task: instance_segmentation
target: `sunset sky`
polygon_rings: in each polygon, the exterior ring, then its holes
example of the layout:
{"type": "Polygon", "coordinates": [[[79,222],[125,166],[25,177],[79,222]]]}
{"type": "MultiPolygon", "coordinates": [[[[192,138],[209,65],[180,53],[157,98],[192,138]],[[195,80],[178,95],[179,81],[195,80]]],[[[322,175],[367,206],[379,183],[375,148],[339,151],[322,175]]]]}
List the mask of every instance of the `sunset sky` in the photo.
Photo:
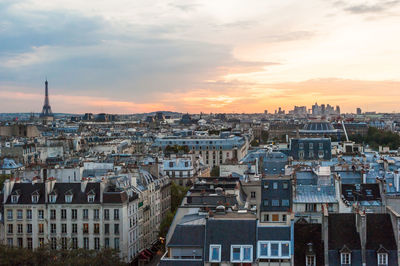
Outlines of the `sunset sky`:
{"type": "Polygon", "coordinates": [[[353,1],[317,0],[245,0],[204,0],[200,1],[180,0],[84,0],[0,0],[0,112],[40,112],[43,104],[45,78],[49,79],[50,103],[54,112],[83,113],[87,112],[134,113],[164,110],[187,112],[262,112],[266,109],[271,113],[280,106],[287,110],[296,105],[311,105],[315,102],[341,106],[343,112],[355,112],[356,106],[366,111],[400,112],[400,0],[353,1]]]}

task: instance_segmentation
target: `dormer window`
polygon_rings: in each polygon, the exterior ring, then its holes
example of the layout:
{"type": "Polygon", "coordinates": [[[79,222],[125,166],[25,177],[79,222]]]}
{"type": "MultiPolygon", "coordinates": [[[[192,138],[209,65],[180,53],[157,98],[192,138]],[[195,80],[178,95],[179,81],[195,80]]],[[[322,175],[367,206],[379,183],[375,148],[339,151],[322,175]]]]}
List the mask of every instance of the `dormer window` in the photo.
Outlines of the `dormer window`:
{"type": "Polygon", "coordinates": [[[95,195],[93,194],[89,195],[88,196],[88,201],[89,203],[93,203],[95,199],[95,195]]]}
{"type": "Polygon", "coordinates": [[[32,195],[32,203],[38,203],[39,199],[39,195],[32,195]]]}
{"type": "Polygon", "coordinates": [[[50,203],[55,203],[57,198],[57,195],[49,195],[49,199],[50,203]]]}
{"type": "Polygon", "coordinates": [[[378,256],[377,258],[378,262],[378,266],[387,266],[388,264],[388,254],[386,253],[379,253],[377,254],[378,256]]]}
{"type": "Polygon", "coordinates": [[[351,263],[351,253],[346,252],[342,252],[341,255],[341,265],[350,265],[351,263]]]}
{"type": "Polygon", "coordinates": [[[72,201],[72,195],[65,195],[65,202],[67,203],[71,203],[72,201]]]}
{"type": "Polygon", "coordinates": [[[11,198],[11,202],[14,203],[18,203],[19,195],[12,195],[11,198]]]}

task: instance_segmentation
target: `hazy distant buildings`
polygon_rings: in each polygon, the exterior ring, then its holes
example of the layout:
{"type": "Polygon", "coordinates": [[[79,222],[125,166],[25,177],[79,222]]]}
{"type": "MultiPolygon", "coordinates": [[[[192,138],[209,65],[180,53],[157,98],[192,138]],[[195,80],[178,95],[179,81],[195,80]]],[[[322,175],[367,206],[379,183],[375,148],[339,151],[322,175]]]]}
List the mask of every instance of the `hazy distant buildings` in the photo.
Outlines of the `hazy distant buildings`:
{"type": "Polygon", "coordinates": [[[361,115],[362,113],[362,112],[361,108],[357,108],[356,111],[357,115],[361,115]]]}

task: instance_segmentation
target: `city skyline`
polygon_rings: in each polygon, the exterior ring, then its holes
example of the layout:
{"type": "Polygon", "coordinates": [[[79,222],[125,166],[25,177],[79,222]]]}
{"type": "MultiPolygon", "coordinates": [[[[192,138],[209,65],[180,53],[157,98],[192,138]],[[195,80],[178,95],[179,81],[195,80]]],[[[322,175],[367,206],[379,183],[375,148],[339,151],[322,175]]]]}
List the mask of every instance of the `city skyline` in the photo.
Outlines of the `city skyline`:
{"type": "Polygon", "coordinates": [[[325,1],[316,0],[305,3],[294,1],[267,2],[254,0],[250,4],[239,1],[224,1],[204,3],[193,1],[156,1],[152,6],[133,1],[100,2],[62,1],[8,1],[0,3],[0,42],[4,44],[0,48],[0,96],[3,100],[0,112],[40,112],[43,103],[44,79],[48,76],[51,104],[54,112],[83,113],[138,113],[162,110],[196,113],[202,112],[261,113],[266,109],[271,113],[279,107],[288,110],[297,105],[312,106],[315,102],[341,106],[342,112],[354,112],[358,106],[364,111],[399,112],[400,83],[397,72],[400,55],[398,19],[400,4],[396,1],[325,1]]]}

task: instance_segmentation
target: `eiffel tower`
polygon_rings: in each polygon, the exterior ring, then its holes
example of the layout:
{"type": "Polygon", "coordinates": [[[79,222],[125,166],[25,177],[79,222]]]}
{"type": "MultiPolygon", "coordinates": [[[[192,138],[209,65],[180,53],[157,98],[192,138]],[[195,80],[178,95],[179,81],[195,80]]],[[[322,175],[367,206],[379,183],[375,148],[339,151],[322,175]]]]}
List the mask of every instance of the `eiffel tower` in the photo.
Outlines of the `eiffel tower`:
{"type": "Polygon", "coordinates": [[[45,99],[41,115],[39,116],[42,118],[52,120],[53,116],[54,116],[51,109],[49,102],[48,89],[48,82],[46,78],[45,85],[45,99]]]}

